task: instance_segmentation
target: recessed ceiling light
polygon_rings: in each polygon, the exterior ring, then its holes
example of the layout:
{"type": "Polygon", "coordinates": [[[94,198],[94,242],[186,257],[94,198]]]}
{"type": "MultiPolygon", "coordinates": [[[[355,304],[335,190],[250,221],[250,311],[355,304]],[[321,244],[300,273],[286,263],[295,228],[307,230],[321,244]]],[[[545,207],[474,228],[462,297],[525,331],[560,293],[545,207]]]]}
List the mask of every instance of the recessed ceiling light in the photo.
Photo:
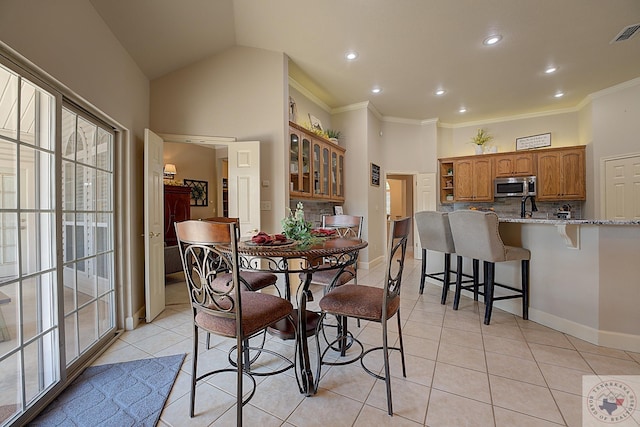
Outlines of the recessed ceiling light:
{"type": "Polygon", "coordinates": [[[382,89],[378,87],[373,87],[375,88],[371,89],[371,92],[375,94],[378,94],[382,92],[382,89]]]}
{"type": "Polygon", "coordinates": [[[557,92],[554,96],[554,97],[559,98],[563,97],[564,93],[562,92],[557,92]]]}
{"type": "Polygon", "coordinates": [[[550,74],[555,72],[556,70],[557,72],[557,67],[553,66],[549,66],[545,71],[546,74],[550,74]]]}
{"type": "Polygon", "coordinates": [[[443,89],[439,89],[435,91],[435,93],[437,96],[441,96],[445,94],[447,92],[443,89]]]}
{"type": "Polygon", "coordinates": [[[460,112],[458,113],[465,113],[467,111],[465,107],[461,107],[458,111],[460,112]]]}
{"type": "Polygon", "coordinates": [[[500,35],[494,35],[487,37],[483,42],[483,44],[489,46],[489,45],[493,45],[497,43],[502,40],[502,36],[500,35]]]}
{"type": "Polygon", "coordinates": [[[345,54],[345,58],[350,61],[357,59],[358,55],[358,53],[354,51],[350,51],[345,54]]]}

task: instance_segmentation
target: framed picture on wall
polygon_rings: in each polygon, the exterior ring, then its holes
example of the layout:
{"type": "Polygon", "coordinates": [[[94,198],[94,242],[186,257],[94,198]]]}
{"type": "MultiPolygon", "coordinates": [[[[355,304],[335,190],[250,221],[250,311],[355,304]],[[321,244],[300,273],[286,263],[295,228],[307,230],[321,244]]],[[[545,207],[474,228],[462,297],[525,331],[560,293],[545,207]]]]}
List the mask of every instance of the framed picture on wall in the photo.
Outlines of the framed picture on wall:
{"type": "Polygon", "coordinates": [[[197,206],[199,207],[208,206],[208,182],[206,181],[193,180],[189,179],[183,179],[184,185],[189,187],[191,191],[190,195],[191,197],[191,206],[197,206]]]}
{"type": "Polygon", "coordinates": [[[343,206],[334,206],[333,208],[335,216],[336,215],[344,215],[343,206]]]}
{"type": "Polygon", "coordinates": [[[374,186],[379,186],[380,184],[380,166],[375,164],[371,163],[371,185],[374,186]]]}

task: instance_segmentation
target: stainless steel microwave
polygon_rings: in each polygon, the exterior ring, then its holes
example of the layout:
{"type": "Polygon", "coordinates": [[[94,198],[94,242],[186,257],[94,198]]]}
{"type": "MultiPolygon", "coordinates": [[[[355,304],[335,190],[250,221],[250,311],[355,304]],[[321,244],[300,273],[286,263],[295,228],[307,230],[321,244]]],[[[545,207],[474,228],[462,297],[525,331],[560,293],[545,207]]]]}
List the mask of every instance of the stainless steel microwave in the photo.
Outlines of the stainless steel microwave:
{"type": "Polygon", "coordinates": [[[526,176],[523,177],[496,178],[494,182],[494,197],[514,197],[535,196],[537,188],[537,181],[535,176],[526,176]]]}

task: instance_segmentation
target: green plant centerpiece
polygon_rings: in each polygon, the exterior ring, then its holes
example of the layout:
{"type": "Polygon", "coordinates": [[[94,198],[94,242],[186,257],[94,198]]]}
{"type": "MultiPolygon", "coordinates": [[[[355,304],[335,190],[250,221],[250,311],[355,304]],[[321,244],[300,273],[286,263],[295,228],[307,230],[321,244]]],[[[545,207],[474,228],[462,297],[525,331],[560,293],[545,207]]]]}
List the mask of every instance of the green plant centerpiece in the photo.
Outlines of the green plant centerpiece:
{"type": "Polygon", "coordinates": [[[313,239],[311,232],[312,228],[312,223],[306,220],[305,221],[303,203],[298,201],[295,212],[292,212],[290,208],[287,208],[290,214],[282,220],[283,233],[287,238],[305,243],[311,243],[313,239]]]}
{"type": "Polygon", "coordinates": [[[471,142],[476,145],[482,146],[493,139],[493,136],[489,135],[487,131],[484,129],[478,129],[476,134],[475,136],[471,138],[471,142]]]}

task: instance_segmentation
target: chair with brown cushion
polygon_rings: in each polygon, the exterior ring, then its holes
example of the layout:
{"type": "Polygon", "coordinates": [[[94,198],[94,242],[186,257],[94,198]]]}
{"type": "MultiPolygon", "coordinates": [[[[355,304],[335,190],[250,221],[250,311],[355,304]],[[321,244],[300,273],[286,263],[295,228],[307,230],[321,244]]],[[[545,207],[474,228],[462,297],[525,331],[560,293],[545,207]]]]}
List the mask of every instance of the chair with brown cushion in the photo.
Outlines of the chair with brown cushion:
{"type": "MultiPolygon", "coordinates": [[[[448,213],[444,212],[430,211],[422,211],[415,213],[415,219],[418,231],[422,253],[422,258],[421,275],[419,293],[423,294],[425,283],[427,277],[438,281],[443,284],[441,300],[441,304],[446,304],[447,295],[450,285],[455,285],[455,280],[451,280],[451,274],[457,275],[460,272],[465,277],[475,277],[477,281],[478,260],[473,259],[474,276],[464,275],[460,269],[451,270],[451,255],[456,252],[448,217],[448,213]],[[427,256],[427,250],[444,253],[444,266],[443,271],[439,272],[428,273],[427,256]]],[[[467,283],[473,280],[463,280],[462,283],[467,283]]]]}
{"type": "MultiPolygon", "coordinates": [[[[339,214],[337,215],[322,215],[322,229],[334,229],[338,237],[345,238],[356,238],[360,239],[362,234],[363,217],[361,216],[339,214]]],[[[355,263],[344,268],[344,270],[336,272],[336,269],[319,268],[312,276],[311,284],[324,286],[324,295],[332,288],[336,286],[341,286],[353,280],[354,284],[357,284],[357,261],[355,263]]],[[[346,318],[340,322],[340,326],[346,330],[348,327],[346,318]]],[[[299,280],[304,281],[306,277],[301,272],[299,280]]],[[[361,323],[358,319],[358,327],[361,323]]],[[[313,297],[311,294],[311,301],[313,297]]],[[[342,353],[344,354],[344,348],[342,353]]]]}
{"type": "MultiPolygon", "coordinates": [[[[322,218],[322,228],[335,230],[339,237],[350,238],[361,238],[362,231],[363,217],[350,215],[324,215],[322,218]]],[[[335,270],[325,269],[321,268],[313,274],[311,283],[329,287],[340,286],[352,280],[357,284],[357,262],[352,265],[345,268],[345,270],[337,274],[335,270]]],[[[304,281],[305,277],[302,273],[299,278],[304,281]]]]}
{"type": "MultiPolygon", "coordinates": [[[[273,285],[280,296],[280,292],[276,285],[277,281],[277,277],[275,274],[255,271],[241,271],[240,275],[242,284],[246,290],[254,291],[258,291],[273,285]]],[[[211,217],[209,218],[205,218],[204,221],[209,221],[225,223],[235,223],[239,229],[239,218],[217,217],[211,217]]],[[[218,273],[218,279],[223,283],[229,280],[229,273],[218,273]]]]}
{"type": "Polygon", "coordinates": [[[322,365],[344,365],[360,360],[361,364],[365,371],[376,378],[385,380],[386,386],[388,410],[389,415],[393,414],[392,403],[389,360],[389,350],[399,350],[401,356],[403,376],[406,377],[406,372],[400,314],[400,294],[408,234],[411,226],[411,217],[392,221],[390,229],[387,250],[387,266],[383,286],[375,286],[359,284],[355,285],[347,284],[334,288],[319,301],[321,312],[321,319],[328,314],[344,317],[350,317],[380,323],[382,327],[382,346],[373,348],[363,351],[362,343],[354,339],[361,351],[356,355],[350,354],[346,356],[348,361],[341,357],[335,360],[336,355],[329,353],[333,349],[333,345],[340,341],[345,341],[350,338],[345,334],[339,336],[322,351],[319,336],[323,323],[319,321],[316,333],[316,342],[319,362],[317,370],[316,383],[320,380],[322,365]],[[365,366],[364,357],[376,350],[382,350],[384,362],[384,377],[365,366]],[[390,347],[388,341],[387,321],[395,315],[398,320],[399,347],[390,347]]]}
{"type": "Polygon", "coordinates": [[[237,372],[237,425],[242,426],[242,408],[252,397],[255,392],[256,382],[253,375],[269,375],[283,372],[293,366],[292,362],[277,353],[264,349],[259,350],[273,355],[288,362],[285,366],[271,372],[258,374],[249,370],[249,338],[261,333],[270,325],[282,319],[290,319],[293,308],[290,302],[278,296],[255,292],[243,291],[241,284],[237,247],[239,236],[238,226],[235,222],[219,223],[207,221],[192,220],[175,223],[176,234],[190,297],[193,315],[193,344],[190,401],[190,417],[194,417],[195,395],[197,382],[217,373],[226,372],[237,372]],[[234,368],[217,369],[197,376],[197,366],[200,355],[198,349],[200,328],[208,333],[236,339],[236,359],[234,368]],[[222,260],[230,271],[228,283],[218,281],[214,284],[215,270],[218,260],[222,260]],[[249,378],[253,384],[251,392],[243,400],[243,375],[249,378]],[[226,256],[217,250],[218,245],[230,245],[231,254],[226,256]]]}
{"type": "MultiPolygon", "coordinates": [[[[524,248],[504,245],[499,233],[499,218],[494,212],[488,212],[469,210],[458,210],[448,214],[457,255],[458,272],[462,269],[461,256],[467,257],[483,261],[485,311],[484,324],[489,325],[494,301],[506,299],[522,298],[522,318],[528,319],[530,251],[524,248]],[[495,282],[495,262],[521,261],[521,288],[495,282]],[[507,289],[512,292],[506,295],[494,296],[495,286],[507,289]]],[[[457,278],[453,308],[457,311],[462,289],[467,289],[473,286],[462,286],[460,274],[457,278]]],[[[479,291],[475,283],[474,295],[479,291]]]]}
{"type": "MultiPolygon", "coordinates": [[[[279,296],[282,296],[277,286],[277,276],[272,273],[253,271],[240,271],[240,280],[243,289],[249,291],[258,291],[273,285],[279,296]]],[[[218,262],[219,264],[216,268],[216,277],[212,286],[218,286],[223,285],[229,281],[231,276],[225,264],[219,259],[216,260],[212,259],[212,262],[218,262]]],[[[209,217],[202,220],[223,223],[235,223],[239,230],[239,218],[217,217],[209,217]]],[[[206,335],[206,348],[210,350],[210,334],[206,335]]],[[[266,333],[263,337],[263,345],[266,338],[266,333]]]]}

